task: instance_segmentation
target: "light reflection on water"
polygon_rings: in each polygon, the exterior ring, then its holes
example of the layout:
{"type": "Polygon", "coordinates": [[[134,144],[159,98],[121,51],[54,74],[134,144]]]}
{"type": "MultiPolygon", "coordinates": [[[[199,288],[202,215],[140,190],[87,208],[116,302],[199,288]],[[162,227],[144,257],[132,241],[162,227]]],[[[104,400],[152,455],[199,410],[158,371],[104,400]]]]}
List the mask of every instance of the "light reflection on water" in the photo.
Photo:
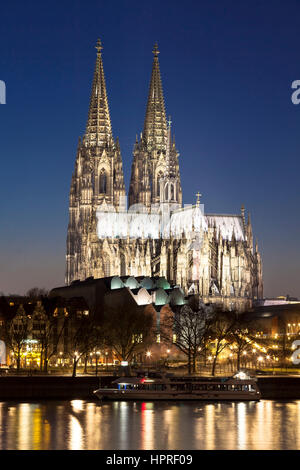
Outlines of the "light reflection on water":
{"type": "Polygon", "coordinates": [[[287,402],[283,401],[262,400],[258,402],[192,402],[186,403],[168,402],[92,402],[81,400],[72,401],[24,402],[0,402],[0,449],[16,450],[95,449],[183,449],[226,449],[253,450],[300,449],[300,400],[287,402]]]}

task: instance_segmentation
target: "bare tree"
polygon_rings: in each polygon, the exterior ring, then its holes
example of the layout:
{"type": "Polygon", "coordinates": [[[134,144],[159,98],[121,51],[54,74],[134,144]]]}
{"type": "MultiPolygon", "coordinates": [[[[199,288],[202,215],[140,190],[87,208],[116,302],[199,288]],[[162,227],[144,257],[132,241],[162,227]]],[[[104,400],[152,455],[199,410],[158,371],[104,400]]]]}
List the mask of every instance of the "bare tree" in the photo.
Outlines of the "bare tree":
{"type": "Polygon", "coordinates": [[[20,369],[21,355],[22,348],[24,344],[28,337],[29,327],[29,320],[22,305],[20,305],[14,318],[10,321],[5,324],[5,339],[6,343],[11,351],[13,352],[16,359],[17,371],[18,373],[20,369]]]}
{"type": "Polygon", "coordinates": [[[40,347],[40,367],[46,374],[48,371],[48,364],[51,357],[57,354],[58,345],[63,333],[65,325],[65,316],[63,315],[46,314],[45,310],[41,302],[38,301],[32,316],[32,329],[33,337],[39,341],[40,347]]]}
{"type": "Polygon", "coordinates": [[[131,359],[134,353],[138,352],[145,348],[154,339],[154,330],[153,313],[140,309],[128,302],[121,304],[116,302],[113,306],[106,308],[104,319],[104,333],[107,346],[114,351],[119,360],[127,361],[131,359]]]}
{"type": "Polygon", "coordinates": [[[236,354],[237,364],[237,370],[239,370],[241,365],[241,361],[242,355],[251,351],[252,347],[252,342],[255,338],[255,325],[254,321],[250,318],[244,315],[236,313],[236,319],[234,327],[230,335],[234,344],[234,350],[236,354]]]}
{"type": "Polygon", "coordinates": [[[99,330],[95,322],[87,315],[76,315],[75,313],[71,319],[71,327],[70,329],[71,331],[69,339],[69,355],[71,356],[73,363],[73,369],[72,376],[75,377],[78,363],[83,356],[85,358],[94,348],[98,346],[99,342],[99,330]]]}
{"type": "Polygon", "coordinates": [[[190,374],[196,372],[196,360],[199,355],[203,353],[207,343],[211,327],[215,314],[214,309],[210,306],[206,306],[203,302],[199,301],[193,305],[184,305],[176,314],[170,313],[164,318],[160,325],[160,329],[161,335],[165,341],[175,346],[187,357],[188,373],[190,374]]]}
{"type": "Polygon", "coordinates": [[[214,321],[211,327],[211,337],[214,338],[214,356],[212,366],[212,376],[214,376],[217,362],[219,356],[224,349],[228,347],[229,344],[233,342],[233,336],[232,336],[235,326],[236,326],[237,316],[235,312],[227,312],[221,311],[216,313],[214,321]]]}
{"type": "Polygon", "coordinates": [[[27,291],[26,295],[29,299],[34,300],[41,299],[39,298],[44,297],[48,295],[48,290],[44,289],[46,288],[33,287],[27,291]]]}

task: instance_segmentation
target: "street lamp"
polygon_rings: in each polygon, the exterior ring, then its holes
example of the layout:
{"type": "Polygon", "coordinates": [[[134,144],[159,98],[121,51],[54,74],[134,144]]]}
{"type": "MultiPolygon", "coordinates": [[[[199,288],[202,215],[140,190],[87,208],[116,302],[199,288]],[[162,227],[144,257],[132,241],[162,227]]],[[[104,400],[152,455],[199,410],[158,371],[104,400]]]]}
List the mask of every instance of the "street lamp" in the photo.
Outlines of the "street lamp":
{"type": "Polygon", "coordinates": [[[97,377],[98,369],[98,361],[99,357],[98,356],[100,355],[100,351],[97,351],[96,354],[96,375],[97,377]]]}
{"type": "Polygon", "coordinates": [[[150,364],[150,358],[152,353],[150,352],[152,351],[148,351],[146,352],[146,356],[149,360],[148,367],[148,372],[149,374],[150,364]]]}

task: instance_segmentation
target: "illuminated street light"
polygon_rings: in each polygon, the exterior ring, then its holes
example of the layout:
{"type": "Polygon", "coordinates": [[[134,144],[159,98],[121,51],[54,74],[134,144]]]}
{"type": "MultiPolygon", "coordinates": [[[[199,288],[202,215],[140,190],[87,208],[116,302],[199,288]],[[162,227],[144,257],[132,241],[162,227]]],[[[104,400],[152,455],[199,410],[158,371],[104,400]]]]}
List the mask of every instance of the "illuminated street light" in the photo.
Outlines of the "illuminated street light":
{"type": "Polygon", "coordinates": [[[101,351],[97,351],[96,354],[96,377],[98,373],[98,363],[100,352],[101,351]]]}

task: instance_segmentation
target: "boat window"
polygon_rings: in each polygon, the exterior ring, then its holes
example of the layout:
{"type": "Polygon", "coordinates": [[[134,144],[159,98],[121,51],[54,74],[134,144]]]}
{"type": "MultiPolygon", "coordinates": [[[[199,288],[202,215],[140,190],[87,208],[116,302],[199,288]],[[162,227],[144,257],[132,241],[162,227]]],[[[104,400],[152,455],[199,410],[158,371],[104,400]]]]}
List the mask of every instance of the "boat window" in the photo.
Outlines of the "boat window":
{"type": "Polygon", "coordinates": [[[161,391],[166,390],[166,385],[162,384],[139,384],[135,387],[139,390],[161,391]]]}
{"type": "Polygon", "coordinates": [[[171,384],[171,390],[174,391],[184,391],[185,389],[185,384],[171,384]]]}
{"type": "Polygon", "coordinates": [[[198,390],[202,391],[207,389],[207,388],[206,384],[193,384],[193,390],[198,390]]]}
{"type": "Polygon", "coordinates": [[[221,387],[220,385],[222,391],[227,391],[227,385],[223,384],[221,384],[221,387]]]}
{"type": "Polygon", "coordinates": [[[243,391],[248,391],[248,385],[243,385],[242,388],[243,391]]]}
{"type": "Polygon", "coordinates": [[[237,384],[238,385],[234,385],[234,390],[237,391],[241,391],[241,385],[237,384]]]}
{"type": "Polygon", "coordinates": [[[185,389],[185,384],[178,384],[177,386],[177,390],[180,391],[184,391],[185,389]]]}
{"type": "Polygon", "coordinates": [[[203,385],[201,384],[194,384],[192,388],[194,390],[203,390],[203,385]]]}
{"type": "Polygon", "coordinates": [[[156,384],[156,390],[158,391],[162,391],[166,389],[166,386],[163,384],[156,384]]]}

